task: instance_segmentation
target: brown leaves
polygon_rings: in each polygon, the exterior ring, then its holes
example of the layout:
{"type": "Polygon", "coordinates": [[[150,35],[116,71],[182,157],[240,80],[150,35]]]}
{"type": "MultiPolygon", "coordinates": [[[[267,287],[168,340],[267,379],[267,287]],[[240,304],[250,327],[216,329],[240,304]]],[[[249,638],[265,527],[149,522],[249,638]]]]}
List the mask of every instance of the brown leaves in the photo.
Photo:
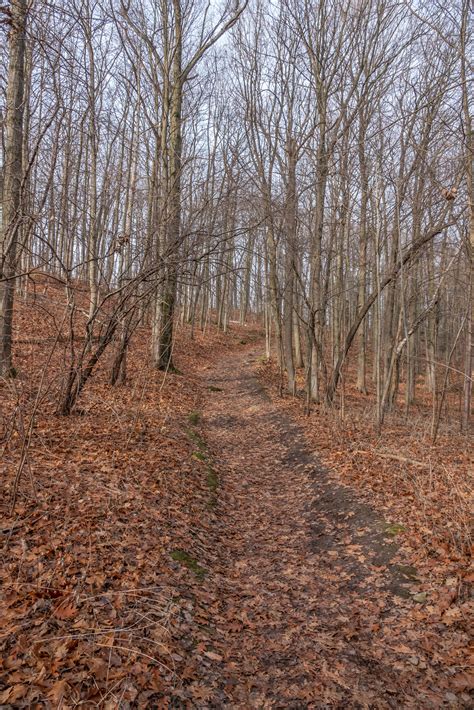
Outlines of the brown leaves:
{"type": "MultiPolygon", "coordinates": [[[[140,332],[129,356],[134,365],[130,386],[111,391],[101,370],[83,399],[84,415],[70,420],[52,420],[40,414],[32,448],[39,493],[34,505],[26,494],[17,509],[18,520],[6,521],[12,538],[0,576],[7,591],[2,656],[0,704],[31,708],[35,702],[115,708],[122,701],[137,707],[169,708],[177,704],[201,707],[318,707],[385,706],[413,701],[412,705],[441,706],[446,692],[466,693],[472,680],[467,673],[463,626],[469,614],[460,591],[470,578],[446,569],[452,564],[451,546],[438,539],[426,582],[411,591],[430,591],[425,603],[392,598],[385,588],[389,565],[374,562],[370,545],[370,525],[354,525],[354,505],[340,521],[341,500],[324,516],[312,513],[315,463],[300,434],[271,401],[263,401],[248,372],[240,381],[241,356],[216,358],[225,352],[221,335],[186,343],[178,357],[184,376],[169,375],[164,383],[148,366],[140,332]],[[218,495],[211,506],[206,462],[192,456],[198,445],[189,435],[188,413],[203,410],[203,423],[194,427],[219,475],[218,495]],[[184,550],[209,571],[204,580],[170,558],[172,550],[184,550]],[[315,547],[316,524],[324,524],[315,547]],[[434,689],[440,674],[446,687],[434,689]]],[[[309,420],[334,469],[384,501],[391,489],[389,461],[373,476],[373,461],[361,461],[348,450],[345,434],[322,418],[309,420]]],[[[403,505],[413,511],[414,497],[405,482],[400,488],[400,504],[386,519],[400,521],[403,505]]],[[[425,549],[411,531],[402,537],[414,540],[421,556],[425,549]]],[[[357,421],[351,423],[352,436],[361,436],[357,421]]]]}
{"type": "MultiPolygon", "coordinates": [[[[458,471],[454,485],[462,489],[466,458],[461,452],[466,440],[458,438],[454,446],[451,439],[436,447],[436,453],[426,448],[426,442],[415,440],[404,422],[384,432],[383,440],[377,439],[364,418],[358,419],[356,396],[345,392],[351,407],[351,419],[342,423],[337,414],[316,412],[310,419],[303,415],[300,402],[275,396],[274,406],[292,417],[305,432],[312,450],[324,457],[331,483],[327,497],[327,511],[316,508],[313,513],[313,527],[317,533],[325,564],[320,574],[325,596],[319,600],[319,616],[331,627],[339,617],[342,629],[335,636],[351,643],[352,650],[364,658],[364,663],[383,662],[385,669],[392,667],[397,673],[392,677],[383,669],[384,684],[398,699],[401,687],[406,700],[411,693],[415,703],[441,705],[450,697],[449,702],[466,703],[467,680],[461,675],[458,689],[453,682],[456,673],[468,666],[468,625],[471,612],[458,602],[468,590],[463,587],[463,564],[468,563],[468,555],[452,548],[454,521],[458,522],[460,509],[449,494],[450,481],[435,468],[441,464],[444,470],[458,471]],[[404,556],[399,567],[410,571],[411,601],[387,596],[385,588],[391,565],[371,564],[370,540],[374,538],[369,526],[357,525],[351,535],[347,534],[351,512],[343,520],[346,507],[336,493],[342,483],[346,488],[348,498],[352,500],[352,516],[358,508],[357,498],[363,498],[366,508],[379,507],[386,521],[401,521],[404,533],[387,536],[387,544],[402,543],[404,556]],[[414,490],[412,481],[420,480],[420,467],[406,473],[411,461],[427,460],[434,472],[429,504],[423,488],[414,490]],[[374,457],[369,453],[374,445],[383,446],[383,450],[400,451],[405,461],[404,471],[395,457],[374,457]],[[371,569],[365,580],[358,580],[357,565],[371,569]],[[346,621],[329,609],[346,607],[346,621]],[[341,592],[349,571],[349,600],[341,592]],[[428,677],[437,677],[437,693],[428,685],[428,677]],[[441,662],[446,670],[441,675],[435,664],[441,662]],[[443,524],[448,533],[443,539],[440,534],[443,524]],[[357,550],[366,535],[369,543],[357,550]],[[412,603],[414,598],[420,598],[420,604],[412,603]],[[367,451],[363,456],[353,450],[367,451]],[[357,583],[363,585],[357,593],[357,583]]],[[[267,367],[262,376],[278,392],[277,375],[267,367]]],[[[317,481],[321,481],[322,473],[315,461],[312,467],[317,481]]],[[[284,490],[288,499],[288,488],[284,482],[275,485],[275,490],[284,490]]],[[[295,439],[294,432],[291,437],[275,436],[274,440],[295,439]]],[[[339,683],[350,672],[350,662],[339,683]]],[[[379,700],[383,695],[381,690],[373,696],[379,700]]],[[[292,587],[300,575],[296,570],[292,587]]],[[[290,504],[287,515],[292,516],[290,504]]],[[[362,406],[368,407],[365,397],[362,406]]],[[[319,494],[325,493],[319,485],[319,494]]]]}
{"type": "Polygon", "coordinates": [[[48,692],[47,696],[53,703],[55,707],[59,707],[63,701],[68,685],[67,681],[63,680],[60,680],[55,683],[48,692]]]}
{"type": "Polygon", "coordinates": [[[16,684],[5,689],[4,691],[0,692],[0,705],[13,705],[17,701],[23,698],[27,694],[28,690],[28,686],[23,684],[16,684]]]}
{"type": "Polygon", "coordinates": [[[212,688],[197,684],[192,684],[190,687],[190,693],[192,698],[198,703],[203,703],[209,701],[213,697],[214,693],[212,688]]]}
{"type": "Polygon", "coordinates": [[[65,600],[54,610],[53,614],[57,619],[62,620],[68,620],[76,617],[78,612],[76,606],[70,601],[65,600]]]}
{"type": "Polygon", "coordinates": [[[457,194],[457,190],[456,186],[451,188],[446,188],[442,190],[442,194],[444,198],[448,201],[452,201],[455,200],[457,194]]]}
{"type": "Polygon", "coordinates": [[[211,651],[207,651],[203,653],[205,657],[210,659],[216,661],[220,662],[223,661],[223,656],[211,651]]]}
{"type": "MultiPolygon", "coordinates": [[[[36,416],[30,451],[35,488],[33,493],[28,475],[22,479],[15,515],[10,520],[5,507],[1,515],[10,540],[0,572],[0,583],[8,591],[0,647],[4,663],[0,673],[0,693],[16,706],[31,707],[36,701],[55,706],[80,703],[101,706],[104,696],[112,709],[124,698],[143,707],[169,707],[169,698],[181,681],[188,685],[200,677],[201,663],[221,665],[219,649],[210,651],[216,658],[195,654],[192,639],[197,638],[204,643],[203,650],[212,649],[204,627],[209,624],[208,610],[215,604],[215,590],[208,590],[181,566],[171,567],[170,550],[184,549],[198,561],[209,544],[209,532],[216,512],[209,505],[209,485],[204,464],[191,458],[197,446],[189,437],[188,413],[202,409],[202,395],[212,396],[194,374],[229,347],[223,335],[211,333],[177,345],[177,357],[183,375],[168,374],[164,381],[149,365],[146,344],[149,334],[140,328],[130,348],[129,385],[114,389],[108,385],[108,363],[106,357],[81,401],[82,415],[69,418],[52,417],[55,402],[47,396],[36,416]],[[190,592],[203,592],[203,606],[187,605],[190,592]],[[127,681],[132,668],[134,683],[127,681]]],[[[17,320],[28,346],[17,346],[23,400],[35,402],[41,363],[48,361],[48,334],[55,312],[62,313],[64,292],[51,286],[48,292],[48,314],[36,313],[19,298],[17,320]]],[[[6,473],[1,500],[7,502],[16,466],[21,432],[15,431],[5,455],[6,473]]],[[[59,356],[51,364],[51,396],[60,380],[63,362],[59,356]]],[[[3,403],[13,411],[17,402],[13,399],[3,403]]],[[[196,696],[211,692],[202,685],[196,696]]]]}
{"type": "Polygon", "coordinates": [[[463,673],[460,673],[454,676],[452,680],[452,685],[456,690],[461,691],[470,691],[474,690],[474,672],[467,672],[463,673]]]}

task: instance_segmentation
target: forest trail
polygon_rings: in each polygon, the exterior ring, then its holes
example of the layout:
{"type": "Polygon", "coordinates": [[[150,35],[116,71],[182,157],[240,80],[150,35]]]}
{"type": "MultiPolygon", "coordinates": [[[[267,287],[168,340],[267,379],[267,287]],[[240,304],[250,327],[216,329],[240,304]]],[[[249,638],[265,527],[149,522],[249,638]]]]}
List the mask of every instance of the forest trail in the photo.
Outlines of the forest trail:
{"type": "Polygon", "coordinates": [[[203,414],[203,426],[220,478],[217,512],[217,559],[218,611],[212,610],[212,649],[200,671],[213,691],[204,694],[198,707],[275,708],[372,707],[376,708],[441,707],[445,693],[438,687],[439,671],[425,663],[422,650],[413,650],[400,628],[400,639],[392,634],[403,605],[416,606],[404,586],[406,570],[389,562],[397,549],[387,534],[385,521],[365,505],[359,503],[350,490],[334,484],[305,445],[303,432],[284,414],[279,411],[262,388],[255,373],[258,354],[254,349],[224,356],[217,368],[204,374],[209,393],[203,414]],[[400,653],[407,654],[405,663],[400,663],[400,653]],[[388,623],[391,634],[383,635],[388,623]]]}

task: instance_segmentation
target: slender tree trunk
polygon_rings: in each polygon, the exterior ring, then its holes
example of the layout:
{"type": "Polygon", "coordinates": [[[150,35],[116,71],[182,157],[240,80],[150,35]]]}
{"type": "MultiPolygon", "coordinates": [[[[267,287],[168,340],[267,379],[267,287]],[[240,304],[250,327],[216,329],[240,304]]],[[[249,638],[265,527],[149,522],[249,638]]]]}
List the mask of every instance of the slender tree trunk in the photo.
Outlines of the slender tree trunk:
{"type": "Polygon", "coordinates": [[[16,265],[16,248],[19,231],[22,223],[22,200],[21,196],[23,136],[24,98],[25,30],[26,26],[27,0],[12,0],[10,7],[11,15],[11,23],[9,45],[9,61],[7,91],[5,163],[1,222],[0,223],[0,377],[7,377],[14,374],[12,359],[12,338],[14,297],[16,265]]]}
{"type": "Polygon", "coordinates": [[[461,30],[461,79],[465,142],[465,164],[467,195],[469,211],[469,236],[466,242],[468,278],[468,293],[470,309],[467,320],[464,372],[464,392],[462,418],[461,422],[463,431],[468,432],[470,424],[472,391],[472,369],[474,345],[474,135],[469,97],[468,70],[466,66],[467,38],[468,26],[471,9],[469,0],[463,0],[461,30]]]}
{"type": "Polygon", "coordinates": [[[288,166],[285,213],[286,243],[286,253],[285,262],[286,280],[283,304],[283,337],[285,361],[287,372],[288,381],[287,385],[289,393],[294,396],[296,392],[296,383],[293,344],[294,296],[295,282],[296,220],[296,148],[294,139],[290,137],[288,141],[288,166]]]}
{"type": "MultiPolygon", "coordinates": [[[[309,343],[318,342],[319,348],[311,347],[311,391],[310,396],[312,401],[319,402],[320,394],[320,377],[321,359],[324,355],[322,349],[323,319],[322,256],[322,246],[324,211],[328,169],[328,158],[326,150],[326,126],[323,119],[320,126],[319,145],[317,159],[317,175],[314,236],[311,247],[311,281],[312,285],[311,292],[311,307],[313,311],[313,332],[308,339],[309,343]]],[[[319,102],[321,106],[322,117],[326,117],[326,106],[324,97],[320,96],[319,102]]]]}
{"type": "MultiPolygon", "coordinates": [[[[358,284],[357,307],[360,308],[364,302],[366,297],[367,247],[367,216],[368,194],[368,174],[365,147],[365,133],[366,129],[365,112],[361,111],[360,116],[358,148],[359,166],[361,177],[361,201],[359,235],[359,261],[358,284]]],[[[366,324],[365,320],[358,331],[358,349],[357,388],[362,394],[367,394],[366,379],[366,324]]]]}
{"type": "Polygon", "coordinates": [[[182,65],[182,27],[181,4],[180,0],[173,0],[174,20],[174,42],[172,62],[172,85],[170,91],[169,169],[169,179],[167,199],[169,206],[169,216],[167,220],[166,249],[165,258],[167,262],[166,273],[160,300],[160,313],[159,320],[160,326],[158,350],[156,362],[159,369],[164,370],[172,368],[174,314],[177,291],[178,269],[178,256],[181,226],[181,173],[182,151],[182,106],[183,88],[182,65]]]}

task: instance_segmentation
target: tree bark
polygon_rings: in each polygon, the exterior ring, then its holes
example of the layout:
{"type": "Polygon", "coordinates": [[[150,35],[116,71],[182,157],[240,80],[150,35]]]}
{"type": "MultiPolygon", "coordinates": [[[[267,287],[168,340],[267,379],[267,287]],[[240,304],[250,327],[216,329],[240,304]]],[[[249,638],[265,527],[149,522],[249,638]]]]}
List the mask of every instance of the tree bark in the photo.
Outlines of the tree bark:
{"type": "Polygon", "coordinates": [[[5,164],[1,221],[0,222],[0,377],[7,377],[15,374],[12,359],[12,339],[17,240],[22,221],[22,199],[21,190],[23,171],[22,161],[23,143],[24,91],[25,38],[27,9],[27,0],[12,0],[10,7],[11,21],[9,44],[9,62],[7,90],[5,164]]]}

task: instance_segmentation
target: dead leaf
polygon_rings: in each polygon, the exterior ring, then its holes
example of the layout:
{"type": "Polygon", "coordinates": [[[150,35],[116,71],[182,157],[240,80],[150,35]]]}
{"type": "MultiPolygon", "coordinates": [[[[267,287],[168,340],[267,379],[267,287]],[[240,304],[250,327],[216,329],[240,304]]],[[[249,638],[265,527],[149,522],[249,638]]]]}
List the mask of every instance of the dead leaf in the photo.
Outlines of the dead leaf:
{"type": "Polygon", "coordinates": [[[460,673],[454,676],[452,680],[452,685],[459,691],[470,691],[474,689],[474,673],[464,672],[466,673],[460,673]]]}
{"type": "Polygon", "coordinates": [[[224,658],[220,655],[211,651],[206,651],[204,654],[206,657],[212,660],[217,661],[222,661],[223,659],[224,658]]]}
{"type": "Polygon", "coordinates": [[[56,707],[60,706],[63,700],[68,684],[66,680],[59,680],[52,686],[48,693],[48,698],[53,702],[56,707]]]}
{"type": "Polygon", "coordinates": [[[78,611],[75,605],[71,603],[63,603],[55,609],[54,614],[55,617],[61,620],[67,620],[73,618],[77,615],[78,611]]]}
{"type": "Polygon", "coordinates": [[[0,693],[0,704],[2,705],[7,704],[12,705],[16,701],[24,697],[28,691],[29,687],[23,684],[18,684],[11,686],[0,693]]]}
{"type": "Polygon", "coordinates": [[[412,598],[414,599],[412,600],[418,603],[422,603],[426,601],[428,594],[427,596],[427,592],[419,592],[421,593],[414,594],[412,598]]]}

